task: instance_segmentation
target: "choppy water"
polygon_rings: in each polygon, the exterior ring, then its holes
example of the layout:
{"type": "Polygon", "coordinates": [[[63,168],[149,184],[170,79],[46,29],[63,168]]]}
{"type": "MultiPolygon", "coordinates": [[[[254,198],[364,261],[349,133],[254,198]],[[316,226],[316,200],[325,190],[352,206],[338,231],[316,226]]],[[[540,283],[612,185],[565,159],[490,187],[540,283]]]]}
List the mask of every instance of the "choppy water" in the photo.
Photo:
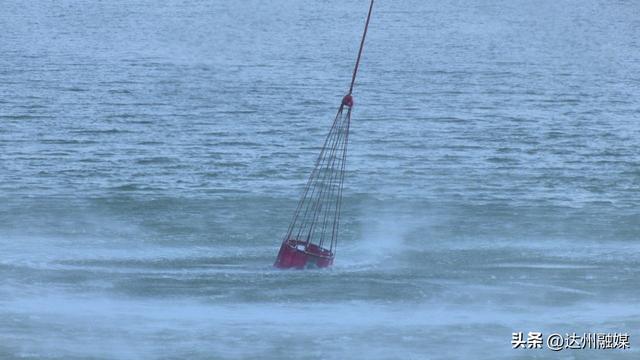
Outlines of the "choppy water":
{"type": "Polygon", "coordinates": [[[367,5],[365,1],[32,1],[0,1],[0,339],[0,359],[203,359],[236,358],[296,359],[627,358],[638,357],[640,322],[640,3],[633,1],[445,1],[377,1],[356,92],[341,241],[335,266],[327,271],[276,271],[271,265],[301,189],[348,82],[367,5]],[[583,351],[511,350],[511,332],[630,332],[631,351],[583,351]]]}

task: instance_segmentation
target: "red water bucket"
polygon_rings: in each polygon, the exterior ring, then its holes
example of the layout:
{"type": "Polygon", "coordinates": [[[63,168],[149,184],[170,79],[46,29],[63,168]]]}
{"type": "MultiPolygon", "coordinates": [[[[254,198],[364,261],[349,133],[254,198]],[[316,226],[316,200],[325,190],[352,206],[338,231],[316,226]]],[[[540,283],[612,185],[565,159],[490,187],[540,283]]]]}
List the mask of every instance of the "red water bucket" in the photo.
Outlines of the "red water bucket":
{"type": "Polygon", "coordinates": [[[303,269],[306,268],[325,268],[333,264],[334,255],[331,251],[314,244],[301,240],[290,239],[283,242],[274,265],[275,267],[284,269],[289,268],[303,269]]]}

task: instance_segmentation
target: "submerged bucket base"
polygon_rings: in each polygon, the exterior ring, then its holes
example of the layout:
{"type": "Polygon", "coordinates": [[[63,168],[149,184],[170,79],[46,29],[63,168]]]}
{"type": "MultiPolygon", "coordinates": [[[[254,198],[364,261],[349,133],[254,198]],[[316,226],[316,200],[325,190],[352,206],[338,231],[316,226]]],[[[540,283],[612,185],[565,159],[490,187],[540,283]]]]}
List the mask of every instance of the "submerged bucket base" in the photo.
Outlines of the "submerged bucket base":
{"type": "Polygon", "coordinates": [[[278,256],[274,265],[275,267],[284,269],[289,268],[303,269],[306,268],[323,268],[331,266],[335,255],[330,251],[315,244],[307,243],[306,241],[290,239],[282,243],[278,256]]]}

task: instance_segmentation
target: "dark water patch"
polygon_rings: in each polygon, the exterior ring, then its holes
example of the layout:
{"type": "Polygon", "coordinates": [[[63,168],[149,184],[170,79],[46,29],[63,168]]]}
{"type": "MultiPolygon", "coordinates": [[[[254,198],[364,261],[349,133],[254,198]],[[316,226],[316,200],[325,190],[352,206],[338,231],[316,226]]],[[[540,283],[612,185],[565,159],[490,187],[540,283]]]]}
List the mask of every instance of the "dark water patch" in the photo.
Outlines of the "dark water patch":
{"type": "Polygon", "coordinates": [[[123,114],[118,114],[106,115],[105,118],[108,119],[123,119],[136,118],[142,116],[148,116],[145,114],[139,114],[125,113],[121,113],[123,114]]]}
{"type": "Polygon", "coordinates": [[[456,117],[437,117],[433,118],[428,118],[423,120],[429,121],[446,123],[461,124],[466,124],[472,121],[469,119],[460,118],[456,117]]]}
{"type": "Polygon", "coordinates": [[[21,114],[19,115],[0,115],[0,119],[15,120],[22,120],[41,119],[51,119],[52,117],[53,116],[43,115],[33,115],[21,114]]]}
{"type": "Polygon", "coordinates": [[[76,86],[72,87],[65,87],[61,88],[62,91],[77,92],[85,92],[90,90],[88,89],[79,87],[75,87],[76,86]]]}
{"type": "Polygon", "coordinates": [[[96,84],[103,86],[104,85],[143,85],[146,83],[142,81],[124,80],[114,80],[112,81],[101,81],[96,84]]]}
{"type": "Polygon", "coordinates": [[[40,153],[46,156],[68,156],[77,153],[77,151],[44,151],[40,153]]]}
{"type": "MultiPolygon", "coordinates": [[[[48,106],[37,104],[15,104],[12,106],[16,108],[33,109],[43,109],[48,107],[48,106]]],[[[1,100],[0,103],[2,102],[1,100]]]]}
{"type": "Polygon", "coordinates": [[[136,163],[141,165],[162,164],[171,164],[179,161],[180,160],[176,158],[166,157],[150,157],[148,158],[136,159],[136,163]]]}
{"type": "Polygon", "coordinates": [[[218,166],[228,168],[248,168],[250,164],[243,162],[228,160],[223,160],[219,161],[216,161],[211,163],[218,166]]]}
{"type": "Polygon", "coordinates": [[[127,105],[132,106],[174,106],[174,104],[161,102],[156,102],[150,101],[152,102],[135,102],[127,104],[127,105]]]}
{"type": "Polygon", "coordinates": [[[110,187],[110,190],[123,191],[128,192],[126,191],[131,191],[131,192],[140,190],[144,190],[145,188],[149,189],[143,185],[139,184],[135,184],[131,183],[132,184],[125,184],[112,187],[110,187]]]}
{"type": "Polygon", "coordinates": [[[219,111],[216,113],[223,115],[243,115],[254,114],[258,112],[257,110],[229,110],[225,111],[219,111]]]}
{"type": "Polygon", "coordinates": [[[44,144],[66,145],[85,145],[96,144],[97,142],[98,141],[88,140],[66,139],[43,139],[39,141],[44,144]]]}
{"type": "Polygon", "coordinates": [[[231,147],[238,146],[243,148],[246,147],[264,147],[264,144],[248,141],[221,141],[214,144],[221,146],[227,146],[231,147]]]}
{"type": "Polygon", "coordinates": [[[137,145],[148,146],[162,145],[165,143],[158,141],[140,141],[137,145]]]}
{"type": "Polygon", "coordinates": [[[120,134],[135,133],[135,131],[128,130],[124,129],[119,129],[113,128],[111,129],[97,129],[75,130],[69,132],[71,133],[85,135],[104,135],[115,134],[113,135],[120,134]]]}
{"type": "Polygon", "coordinates": [[[490,157],[485,160],[491,163],[502,164],[513,165],[517,165],[521,162],[517,159],[509,157],[490,157]]]}
{"type": "Polygon", "coordinates": [[[155,121],[149,120],[129,120],[126,122],[130,124],[143,125],[151,125],[156,123],[155,121]]]}

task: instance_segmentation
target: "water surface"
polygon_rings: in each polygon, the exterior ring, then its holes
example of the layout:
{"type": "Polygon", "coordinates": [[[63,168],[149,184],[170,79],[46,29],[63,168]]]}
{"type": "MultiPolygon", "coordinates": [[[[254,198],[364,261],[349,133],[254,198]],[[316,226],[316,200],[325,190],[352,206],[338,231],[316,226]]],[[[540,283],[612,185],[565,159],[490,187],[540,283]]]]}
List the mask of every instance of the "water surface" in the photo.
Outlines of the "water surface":
{"type": "Polygon", "coordinates": [[[305,180],[348,83],[367,6],[366,1],[89,1],[2,1],[0,21],[0,261],[0,359],[347,359],[556,358],[560,359],[637,358],[635,335],[640,335],[640,82],[640,6],[634,1],[513,1],[377,2],[356,88],[341,237],[335,267],[325,271],[276,271],[271,266],[305,180]],[[513,331],[572,332],[629,332],[631,351],[583,351],[511,350],[513,331]]]}

